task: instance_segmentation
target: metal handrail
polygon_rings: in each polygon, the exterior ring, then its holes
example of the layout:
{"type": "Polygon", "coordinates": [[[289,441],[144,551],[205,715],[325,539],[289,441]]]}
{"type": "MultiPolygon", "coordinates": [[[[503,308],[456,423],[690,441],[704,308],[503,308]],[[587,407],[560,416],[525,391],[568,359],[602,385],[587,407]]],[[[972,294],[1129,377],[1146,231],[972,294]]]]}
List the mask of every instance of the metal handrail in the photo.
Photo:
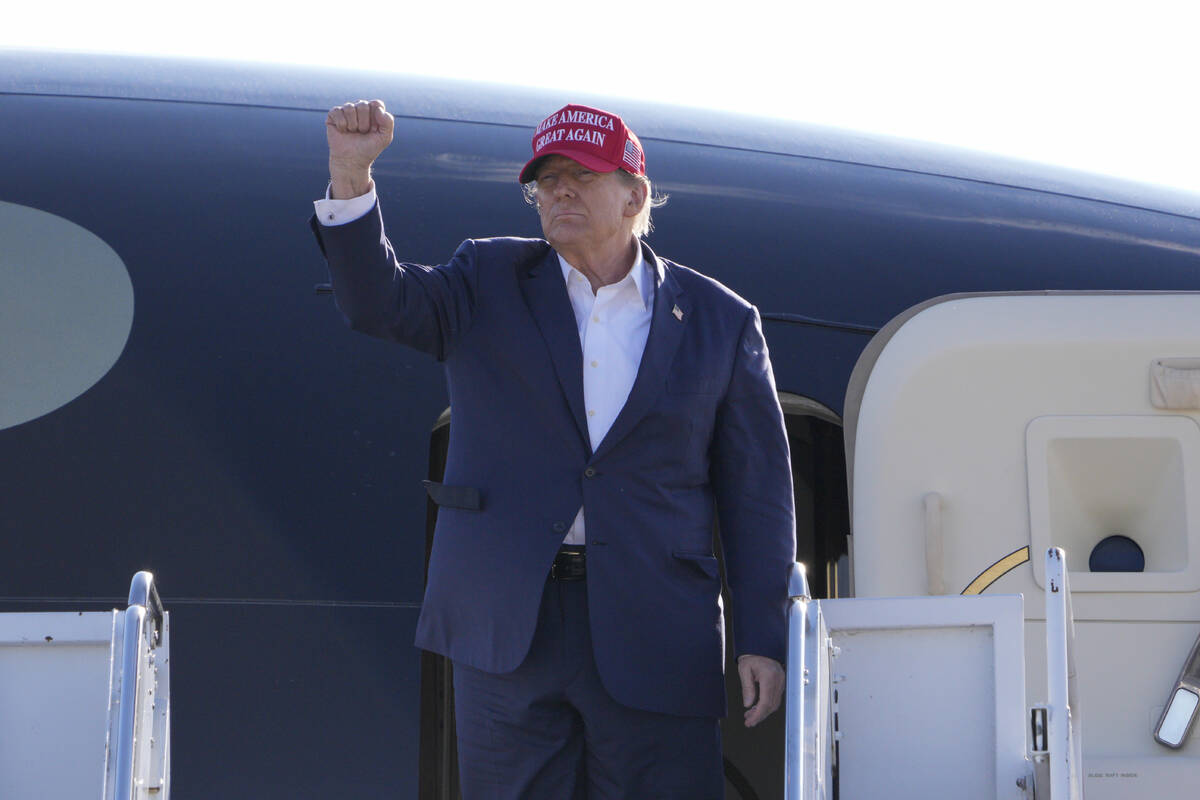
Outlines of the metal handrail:
{"type": "Polygon", "coordinates": [[[1056,800],[1080,800],[1083,790],[1081,732],[1081,711],[1077,695],[1074,619],[1065,553],[1060,547],[1050,547],[1046,554],[1046,628],[1049,735],[1051,799],[1056,800]]]}
{"type": "Polygon", "coordinates": [[[804,565],[794,562],[789,578],[788,632],[785,732],[785,800],[802,800],[806,783],[804,747],[805,692],[804,688],[809,678],[805,657],[808,608],[811,598],[804,565]]]}
{"type": "Polygon", "coordinates": [[[141,571],[135,575],[131,585],[128,608],[124,614],[122,665],[118,734],[116,744],[114,797],[118,800],[133,800],[135,787],[136,727],[138,704],[142,689],[140,678],[139,662],[147,621],[155,625],[155,645],[161,640],[163,609],[151,572],[141,571]]]}
{"type": "Polygon", "coordinates": [[[164,613],[164,608],[157,590],[153,574],[147,571],[139,571],[134,576],[131,583],[128,600],[128,606],[142,606],[151,614],[156,630],[155,642],[160,642],[164,613]]]}

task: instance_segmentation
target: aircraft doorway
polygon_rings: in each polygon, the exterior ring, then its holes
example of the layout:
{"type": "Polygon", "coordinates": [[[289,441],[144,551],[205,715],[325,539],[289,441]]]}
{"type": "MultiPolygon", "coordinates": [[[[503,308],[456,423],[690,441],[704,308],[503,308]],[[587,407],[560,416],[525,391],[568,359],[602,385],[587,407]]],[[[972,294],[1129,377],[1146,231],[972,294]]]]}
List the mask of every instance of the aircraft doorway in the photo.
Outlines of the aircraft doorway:
{"type": "Polygon", "coordinates": [[[797,560],[805,564],[814,598],[846,597],[853,595],[849,557],[849,502],[843,431],[840,417],[821,404],[807,398],[782,392],[780,398],[784,414],[792,462],[794,497],[797,521],[797,560]]]}
{"type": "MultiPolygon", "coordinates": [[[[795,395],[780,393],[791,454],[794,496],[797,519],[797,558],[809,567],[810,584],[815,599],[850,595],[848,551],[849,516],[842,428],[838,416],[817,402],[795,395]]],[[[783,796],[784,712],[783,707],[755,729],[747,730],[741,723],[741,698],[733,652],[727,652],[726,679],[730,715],[722,724],[726,781],[726,800],[763,800],[783,796]]],[[[453,706],[452,665],[444,658],[424,651],[421,656],[421,702],[419,800],[460,800],[453,706]]],[[[430,436],[429,479],[440,481],[443,477],[449,441],[450,409],[438,418],[430,436]]],[[[424,563],[428,565],[438,507],[428,500],[424,563]]],[[[726,588],[723,602],[731,602],[726,588]]]]}
{"type": "MultiPolygon", "coordinates": [[[[806,564],[813,598],[848,596],[850,583],[848,551],[849,516],[842,428],[838,416],[817,402],[795,395],[780,393],[791,454],[793,493],[796,512],[797,560],[806,564]]],[[[784,796],[784,729],[785,711],[782,707],[754,729],[745,729],[741,719],[741,691],[736,669],[735,655],[727,647],[725,671],[729,714],[722,724],[722,738],[725,760],[726,800],[767,800],[784,796]]],[[[727,607],[731,600],[726,587],[722,594],[727,607]]]]}

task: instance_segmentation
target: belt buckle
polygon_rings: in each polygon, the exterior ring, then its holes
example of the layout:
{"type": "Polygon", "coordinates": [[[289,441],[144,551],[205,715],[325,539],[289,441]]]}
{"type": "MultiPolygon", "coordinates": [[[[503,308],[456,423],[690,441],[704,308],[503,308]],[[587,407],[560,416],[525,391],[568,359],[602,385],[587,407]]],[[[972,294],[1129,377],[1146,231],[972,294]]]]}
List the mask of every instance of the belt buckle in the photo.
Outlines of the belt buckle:
{"type": "Polygon", "coordinates": [[[560,549],[551,565],[550,574],[551,579],[556,580],[577,580],[578,576],[574,574],[574,571],[566,575],[560,575],[559,566],[559,557],[563,556],[581,559],[585,556],[583,549],[568,549],[564,547],[560,549]]]}

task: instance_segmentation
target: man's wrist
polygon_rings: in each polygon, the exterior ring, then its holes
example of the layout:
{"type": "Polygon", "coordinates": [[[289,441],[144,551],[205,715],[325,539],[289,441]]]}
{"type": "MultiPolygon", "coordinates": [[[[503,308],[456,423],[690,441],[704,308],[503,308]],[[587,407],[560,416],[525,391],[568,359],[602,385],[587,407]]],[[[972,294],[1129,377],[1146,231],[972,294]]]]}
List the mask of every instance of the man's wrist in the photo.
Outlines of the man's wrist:
{"type": "Polygon", "coordinates": [[[370,166],[365,167],[347,167],[330,161],[330,198],[335,199],[351,199],[368,193],[373,187],[370,166]]]}

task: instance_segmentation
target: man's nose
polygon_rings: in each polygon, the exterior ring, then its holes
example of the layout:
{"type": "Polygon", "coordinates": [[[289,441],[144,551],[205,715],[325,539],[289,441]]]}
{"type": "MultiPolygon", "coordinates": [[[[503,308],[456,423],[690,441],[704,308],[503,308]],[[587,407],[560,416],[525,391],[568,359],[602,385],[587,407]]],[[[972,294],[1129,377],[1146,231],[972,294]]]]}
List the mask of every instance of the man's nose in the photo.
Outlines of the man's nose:
{"type": "Polygon", "coordinates": [[[553,193],[556,198],[565,197],[571,197],[575,196],[575,188],[570,180],[566,178],[560,178],[555,184],[553,193]]]}

